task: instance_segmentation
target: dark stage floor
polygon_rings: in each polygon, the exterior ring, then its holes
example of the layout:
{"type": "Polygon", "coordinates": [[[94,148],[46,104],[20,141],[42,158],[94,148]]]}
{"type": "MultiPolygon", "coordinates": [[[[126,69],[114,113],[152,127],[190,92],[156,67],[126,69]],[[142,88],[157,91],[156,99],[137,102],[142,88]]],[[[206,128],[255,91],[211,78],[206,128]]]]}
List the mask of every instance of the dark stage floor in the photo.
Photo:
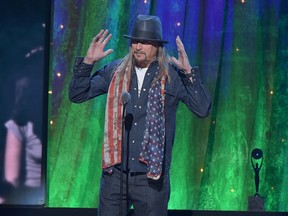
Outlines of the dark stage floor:
{"type": "MultiPolygon", "coordinates": [[[[0,215],[3,216],[60,216],[97,216],[97,209],[87,208],[52,208],[34,207],[36,208],[28,207],[12,207],[0,206],[0,215]]],[[[191,211],[169,210],[169,216],[249,216],[288,216],[288,212],[250,212],[228,211],[230,212],[224,211],[191,211]]],[[[117,216],[117,213],[114,214],[117,216]]]]}

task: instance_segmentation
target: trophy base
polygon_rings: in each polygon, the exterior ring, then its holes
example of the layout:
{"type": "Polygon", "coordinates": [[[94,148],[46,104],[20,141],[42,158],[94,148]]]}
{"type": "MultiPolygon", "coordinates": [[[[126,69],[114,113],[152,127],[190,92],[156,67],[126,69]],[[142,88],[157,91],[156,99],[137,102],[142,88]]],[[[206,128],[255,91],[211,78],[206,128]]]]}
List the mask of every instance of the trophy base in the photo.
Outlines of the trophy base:
{"type": "Polygon", "coordinates": [[[258,196],[249,196],[248,199],[248,211],[265,211],[264,206],[265,201],[264,197],[258,196]]]}

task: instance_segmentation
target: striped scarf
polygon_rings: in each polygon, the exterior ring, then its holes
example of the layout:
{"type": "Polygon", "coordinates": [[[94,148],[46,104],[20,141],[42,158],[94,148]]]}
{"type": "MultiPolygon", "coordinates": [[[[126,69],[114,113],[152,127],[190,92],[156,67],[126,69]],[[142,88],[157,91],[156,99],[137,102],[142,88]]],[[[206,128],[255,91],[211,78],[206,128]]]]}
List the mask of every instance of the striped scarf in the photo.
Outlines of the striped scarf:
{"type": "Polygon", "coordinates": [[[104,137],[104,141],[102,151],[102,169],[112,174],[112,169],[113,165],[119,164],[122,160],[121,156],[122,146],[122,118],[123,106],[121,102],[121,98],[122,92],[128,90],[128,85],[126,72],[121,80],[120,72],[116,69],[111,81],[108,91],[106,106],[105,116],[104,137]]]}
{"type": "MultiPolygon", "coordinates": [[[[160,178],[162,171],[162,167],[164,156],[165,130],[164,105],[164,97],[165,77],[163,77],[153,84],[150,89],[148,95],[148,100],[146,121],[145,125],[144,138],[141,146],[141,150],[139,160],[147,164],[147,177],[156,180],[160,178]]],[[[111,81],[108,91],[106,106],[105,119],[104,140],[102,152],[102,169],[109,173],[113,173],[113,166],[122,162],[121,154],[122,148],[122,118],[123,106],[121,102],[121,96],[123,91],[128,91],[129,87],[127,80],[126,72],[122,79],[120,78],[118,69],[116,69],[111,81]]],[[[159,71],[158,69],[156,76],[159,71]]]]}

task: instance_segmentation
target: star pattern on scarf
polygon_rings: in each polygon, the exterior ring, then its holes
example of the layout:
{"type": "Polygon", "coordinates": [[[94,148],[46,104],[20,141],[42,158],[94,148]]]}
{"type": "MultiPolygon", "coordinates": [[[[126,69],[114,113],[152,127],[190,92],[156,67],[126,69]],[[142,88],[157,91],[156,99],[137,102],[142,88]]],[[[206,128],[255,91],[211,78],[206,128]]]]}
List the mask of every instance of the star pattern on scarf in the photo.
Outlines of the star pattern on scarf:
{"type": "Polygon", "coordinates": [[[142,144],[142,148],[140,152],[140,159],[146,163],[147,163],[148,177],[156,180],[160,178],[162,171],[162,167],[164,156],[165,129],[165,120],[164,116],[161,90],[162,86],[160,81],[154,84],[156,85],[150,89],[148,97],[147,111],[146,122],[146,128],[144,134],[144,139],[142,144]]]}

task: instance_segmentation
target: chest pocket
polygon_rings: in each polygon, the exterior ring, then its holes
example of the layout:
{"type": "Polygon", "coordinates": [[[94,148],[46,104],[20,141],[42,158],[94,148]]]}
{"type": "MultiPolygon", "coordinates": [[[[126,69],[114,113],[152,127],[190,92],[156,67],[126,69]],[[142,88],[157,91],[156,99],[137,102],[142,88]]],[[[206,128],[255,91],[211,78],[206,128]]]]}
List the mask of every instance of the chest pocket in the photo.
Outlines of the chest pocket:
{"type": "Polygon", "coordinates": [[[176,89],[172,88],[172,86],[170,85],[166,85],[165,90],[165,105],[168,106],[166,105],[170,106],[174,105],[178,102],[175,101],[177,100],[176,89]]]}

